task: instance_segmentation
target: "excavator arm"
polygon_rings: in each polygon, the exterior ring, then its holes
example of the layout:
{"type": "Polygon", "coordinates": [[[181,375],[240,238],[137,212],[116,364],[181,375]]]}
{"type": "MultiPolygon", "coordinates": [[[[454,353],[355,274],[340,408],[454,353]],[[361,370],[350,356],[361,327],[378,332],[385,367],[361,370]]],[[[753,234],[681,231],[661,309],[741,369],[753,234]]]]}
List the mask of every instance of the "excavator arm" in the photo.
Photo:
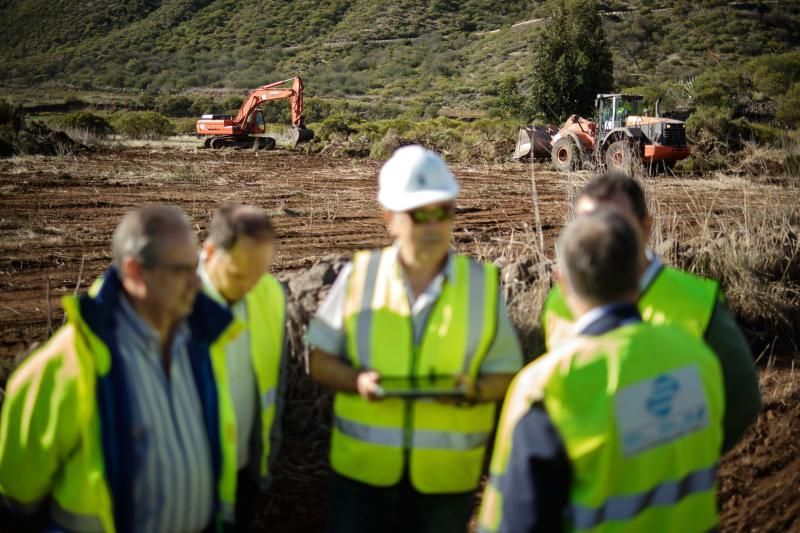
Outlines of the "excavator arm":
{"type": "Polygon", "coordinates": [[[264,85],[253,90],[249,93],[247,98],[238,111],[233,121],[237,124],[242,124],[252,111],[263,102],[276,99],[289,98],[292,118],[292,126],[303,128],[303,84],[300,77],[292,78],[264,85]],[[288,86],[291,81],[292,85],[288,86]]]}

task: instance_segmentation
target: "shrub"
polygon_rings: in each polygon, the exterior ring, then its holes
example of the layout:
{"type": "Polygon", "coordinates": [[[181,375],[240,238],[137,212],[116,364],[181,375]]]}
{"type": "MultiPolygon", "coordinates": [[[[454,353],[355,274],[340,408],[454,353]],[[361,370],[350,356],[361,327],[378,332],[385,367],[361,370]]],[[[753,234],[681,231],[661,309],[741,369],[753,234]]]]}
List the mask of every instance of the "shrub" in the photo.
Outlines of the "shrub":
{"type": "Polygon", "coordinates": [[[77,112],[63,115],[57,119],[57,123],[60,127],[78,131],[84,131],[96,137],[104,137],[114,132],[110,123],[103,117],[87,112],[77,112]]]}
{"type": "Polygon", "coordinates": [[[113,126],[116,131],[122,135],[136,139],[159,139],[173,134],[175,129],[173,125],[168,118],[160,114],[153,112],[127,112],[119,115],[113,120],[113,126]]]}
{"type": "Polygon", "coordinates": [[[800,53],[796,52],[784,53],[786,54],[761,56],[750,61],[748,65],[753,71],[752,77],[754,85],[758,90],[771,97],[778,97],[786,93],[793,84],[800,82],[800,53]]]}
{"type": "Polygon", "coordinates": [[[240,108],[244,101],[244,98],[239,96],[229,96],[222,101],[222,106],[223,112],[228,113],[234,113],[240,108]]]}
{"type": "Polygon", "coordinates": [[[188,97],[180,95],[182,96],[165,96],[159,97],[156,101],[156,111],[163,115],[177,117],[191,116],[194,114],[192,110],[193,102],[188,97]]]}
{"type": "Polygon", "coordinates": [[[357,131],[357,125],[363,121],[355,115],[344,113],[336,113],[326,118],[317,126],[315,126],[315,131],[318,138],[323,141],[329,141],[333,135],[338,135],[347,136],[357,131]]]}
{"type": "Polygon", "coordinates": [[[199,117],[204,114],[217,114],[222,112],[222,106],[210,97],[205,95],[197,95],[194,99],[190,108],[191,113],[193,117],[199,117]]]}
{"type": "Polygon", "coordinates": [[[782,123],[795,128],[800,126],[800,83],[795,83],[786,93],[783,97],[779,98],[776,118],[782,123]]]}

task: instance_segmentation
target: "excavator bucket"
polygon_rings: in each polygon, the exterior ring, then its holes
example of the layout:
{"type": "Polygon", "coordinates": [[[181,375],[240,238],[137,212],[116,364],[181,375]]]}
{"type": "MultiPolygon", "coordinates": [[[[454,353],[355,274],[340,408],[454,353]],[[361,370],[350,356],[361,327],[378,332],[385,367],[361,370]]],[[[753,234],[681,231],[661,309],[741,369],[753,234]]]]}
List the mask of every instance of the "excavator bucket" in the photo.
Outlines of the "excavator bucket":
{"type": "Polygon", "coordinates": [[[532,156],[535,158],[549,158],[551,150],[551,139],[553,134],[557,131],[551,126],[525,126],[519,129],[515,152],[512,157],[515,160],[524,161],[529,160],[532,156]]]}
{"type": "Polygon", "coordinates": [[[293,142],[293,146],[296,146],[302,143],[310,141],[314,138],[314,132],[310,129],[306,128],[302,126],[298,127],[296,126],[291,128],[291,135],[293,142]]]}

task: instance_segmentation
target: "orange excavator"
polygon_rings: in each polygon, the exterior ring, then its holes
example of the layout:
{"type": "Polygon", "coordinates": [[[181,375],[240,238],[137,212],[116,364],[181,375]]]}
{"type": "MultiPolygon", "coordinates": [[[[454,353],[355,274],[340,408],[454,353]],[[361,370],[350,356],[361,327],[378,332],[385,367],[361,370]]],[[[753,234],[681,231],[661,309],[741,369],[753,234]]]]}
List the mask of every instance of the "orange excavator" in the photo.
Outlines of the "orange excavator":
{"type": "Polygon", "coordinates": [[[303,82],[299,76],[258,87],[250,92],[235,116],[227,115],[204,115],[196,122],[196,133],[198,137],[205,137],[204,147],[215,149],[226,147],[265,149],[274,149],[277,143],[275,139],[267,135],[264,113],[260,106],[263,102],[286,98],[290,100],[292,126],[291,127],[291,137],[294,145],[314,139],[314,132],[303,125],[303,82]]]}

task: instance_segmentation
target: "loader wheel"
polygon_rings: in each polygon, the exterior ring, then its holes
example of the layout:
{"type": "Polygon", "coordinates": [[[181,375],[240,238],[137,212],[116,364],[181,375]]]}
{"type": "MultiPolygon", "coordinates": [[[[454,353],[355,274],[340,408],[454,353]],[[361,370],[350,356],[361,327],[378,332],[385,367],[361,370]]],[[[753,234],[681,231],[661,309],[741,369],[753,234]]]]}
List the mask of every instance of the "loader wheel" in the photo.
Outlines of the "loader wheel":
{"type": "Polygon", "coordinates": [[[578,168],[580,159],[578,149],[574,142],[569,138],[561,138],[553,144],[551,155],[552,162],[558,171],[569,172],[573,171],[578,168]]]}
{"type": "Polygon", "coordinates": [[[633,143],[622,140],[613,142],[606,150],[605,158],[606,166],[608,171],[619,172],[631,176],[642,173],[641,156],[637,145],[633,143]]]}

